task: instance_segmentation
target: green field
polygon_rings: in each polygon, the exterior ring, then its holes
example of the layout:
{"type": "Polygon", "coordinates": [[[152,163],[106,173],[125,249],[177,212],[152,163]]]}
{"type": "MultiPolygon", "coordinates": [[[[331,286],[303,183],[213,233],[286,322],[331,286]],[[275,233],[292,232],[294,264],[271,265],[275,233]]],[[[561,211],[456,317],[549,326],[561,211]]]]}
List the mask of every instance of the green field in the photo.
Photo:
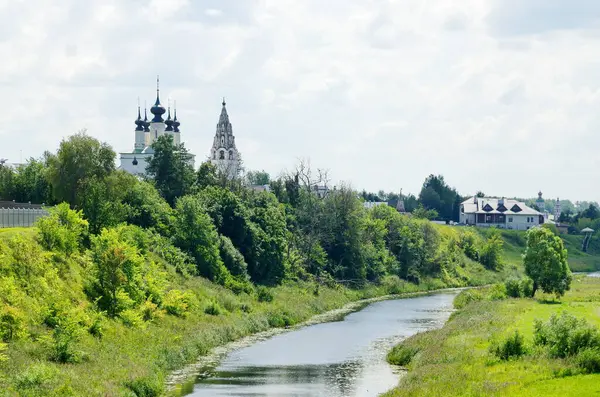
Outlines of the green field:
{"type": "Polygon", "coordinates": [[[534,319],[547,320],[553,314],[565,311],[600,327],[600,278],[578,276],[574,279],[571,290],[559,301],[550,296],[541,295],[536,299],[511,299],[471,303],[453,315],[450,320],[442,329],[417,335],[405,341],[393,353],[397,355],[402,351],[417,352],[408,365],[408,373],[402,378],[398,387],[385,395],[386,397],[417,396],[590,396],[600,394],[600,374],[586,375],[576,364],[574,358],[552,358],[543,350],[533,345],[534,319]],[[523,357],[502,361],[496,358],[490,351],[491,345],[513,334],[517,329],[524,337],[529,353],[523,357]]]}

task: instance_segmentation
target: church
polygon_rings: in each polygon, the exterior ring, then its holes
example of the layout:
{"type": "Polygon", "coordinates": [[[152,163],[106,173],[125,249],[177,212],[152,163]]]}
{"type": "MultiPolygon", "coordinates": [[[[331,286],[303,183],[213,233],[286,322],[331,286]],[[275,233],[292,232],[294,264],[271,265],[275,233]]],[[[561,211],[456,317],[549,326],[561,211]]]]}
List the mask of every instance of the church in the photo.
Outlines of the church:
{"type": "MultiPolygon", "coordinates": [[[[178,146],[181,142],[180,129],[180,123],[177,117],[177,111],[174,107],[172,117],[170,105],[166,110],[160,101],[159,81],[157,77],[156,101],[150,110],[153,117],[149,122],[146,108],[144,111],[144,118],[142,118],[139,104],[138,109],[134,139],[133,151],[120,153],[120,168],[132,174],[140,176],[146,175],[146,167],[154,152],[151,144],[161,136],[167,134],[172,135],[174,144],[178,146]],[[166,120],[162,117],[166,113],[166,120]]],[[[230,178],[238,177],[241,171],[241,157],[236,147],[235,140],[226,107],[225,99],[223,99],[221,113],[217,125],[213,143],[208,160],[221,172],[225,173],[230,178]]],[[[195,167],[195,155],[190,153],[190,164],[195,167]]]]}

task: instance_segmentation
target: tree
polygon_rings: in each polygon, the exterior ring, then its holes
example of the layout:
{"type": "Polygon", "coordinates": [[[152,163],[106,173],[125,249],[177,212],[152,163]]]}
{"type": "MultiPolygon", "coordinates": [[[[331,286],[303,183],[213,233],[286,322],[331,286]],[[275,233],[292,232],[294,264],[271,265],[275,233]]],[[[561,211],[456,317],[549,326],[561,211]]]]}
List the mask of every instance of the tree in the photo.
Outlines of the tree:
{"type": "Polygon", "coordinates": [[[436,210],[432,209],[428,210],[423,207],[424,206],[420,204],[417,208],[412,211],[412,215],[416,218],[421,219],[426,219],[430,220],[434,219],[438,217],[438,213],[436,210]]]}
{"type": "Polygon", "coordinates": [[[187,253],[194,258],[199,274],[211,280],[222,284],[226,281],[227,271],[224,266],[219,253],[220,240],[217,232],[209,216],[206,212],[199,197],[187,195],[178,200],[175,210],[175,232],[173,237],[175,245],[187,253]]]}
{"type": "Polygon", "coordinates": [[[218,186],[219,184],[217,169],[215,165],[208,161],[201,164],[196,174],[196,184],[199,189],[203,189],[210,186],[218,186]]]}
{"type": "Polygon", "coordinates": [[[171,206],[175,205],[176,199],[189,193],[196,177],[190,161],[191,157],[183,144],[174,145],[172,135],[166,134],[159,137],[152,145],[154,153],[148,163],[146,170],[149,179],[153,181],[157,189],[162,196],[171,206]]]}
{"type": "Polygon", "coordinates": [[[12,199],[18,202],[26,203],[29,202],[37,204],[47,203],[48,204],[52,202],[52,189],[47,179],[47,168],[44,159],[37,160],[31,157],[26,164],[18,166],[14,175],[14,189],[12,199]]]}
{"type": "Polygon", "coordinates": [[[579,217],[582,218],[588,218],[592,220],[594,220],[600,218],[600,212],[596,206],[592,204],[590,204],[588,208],[581,212],[579,217]]]}
{"type": "Polygon", "coordinates": [[[449,187],[446,183],[442,175],[429,175],[424,182],[419,196],[419,200],[426,209],[435,209],[441,218],[447,220],[458,220],[456,217],[460,204],[460,200],[456,201],[458,195],[455,189],[449,187]]]}
{"type": "Polygon", "coordinates": [[[248,171],[246,175],[246,181],[247,179],[249,185],[268,185],[270,182],[270,176],[266,171],[262,170],[263,171],[248,171]]]}
{"type": "Polygon", "coordinates": [[[92,287],[93,295],[98,296],[98,304],[100,308],[107,311],[108,315],[114,317],[134,303],[140,303],[144,298],[143,280],[141,272],[143,261],[136,248],[122,240],[117,229],[104,229],[101,234],[93,238],[91,254],[95,269],[95,280],[92,287]]]}
{"type": "Polygon", "coordinates": [[[567,261],[567,251],[563,245],[563,241],[551,231],[546,228],[537,227],[530,229],[527,233],[527,246],[524,258],[525,269],[526,273],[533,281],[532,298],[539,287],[546,293],[553,293],[561,297],[570,287],[572,276],[567,261]]]}
{"type": "Polygon", "coordinates": [[[50,215],[39,219],[36,224],[39,233],[38,238],[41,245],[48,251],[53,251],[62,252],[68,256],[81,249],[82,240],[87,236],[88,230],[88,222],[83,217],[81,211],[71,210],[67,203],[62,203],[49,210],[50,215]]]}
{"type": "Polygon", "coordinates": [[[167,202],[163,199],[153,185],[144,181],[139,181],[128,187],[123,198],[123,204],[126,209],[126,222],[143,228],[154,229],[163,235],[170,236],[172,233],[174,218],[173,216],[174,212],[167,202]]]}
{"type": "Polygon", "coordinates": [[[48,165],[47,176],[52,188],[54,199],[58,202],[66,201],[73,207],[76,203],[81,181],[94,176],[103,178],[115,170],[115,153],[109,145],[87,135],[84,130],[61,142],[57,153],[48,157],[48,165]]]}

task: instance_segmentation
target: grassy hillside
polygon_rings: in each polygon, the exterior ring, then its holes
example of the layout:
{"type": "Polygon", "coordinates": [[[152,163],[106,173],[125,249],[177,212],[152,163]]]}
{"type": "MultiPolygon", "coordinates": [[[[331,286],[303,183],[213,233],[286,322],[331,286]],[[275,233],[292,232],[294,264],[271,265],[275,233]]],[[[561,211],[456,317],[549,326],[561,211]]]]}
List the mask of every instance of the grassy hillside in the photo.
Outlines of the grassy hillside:
{"type": "Polygon", "coordinates": [[[589,396],[600,394],[600,374],[592,372],[600,372],[600,355],[597,348],[590,350],[585,361],[582,355],[569,355],[564,358],[557,357],[551,348],[534,344],[534,323],[536,319],[546,322],[554,314],[568,313],[580,319],[585,319],[595,330],[581,324],[561,328],[560,336],[572,331],[573,339],[558,338],[567,342],[568,349],[574,349],[576,344],[600,344],[598,305],[600,290],[600,278],[578,276],[574,281],[571,289],[559,302],[548,296],[543,296],[536,300],[524,299],[489,300],[472,303],[453,315],[450,320],[442,329],[416,335],[395,348],[390,357],[393,361],[407,363],[409,371],[396,389],[386,394],[385,397],[426,396],[589,396]],[[493,352],[494,348],[516,332],[523,336],[525,355],[504,360],[499,359],[493,352]]]}
{"type": "MultiPolygon", "coordinates": [[[[157,396],[165,393],[165,380],[170,372],[194,361],[214,347],[247,335],[275,327],[283,327],[301,322],[316,314],[340,307],[349,302],[370,297],[436,289],[451,286],[478,285],[499,281],[519,271],[516,266],[507,266],[499,272],[492,271],[456,252],[454,258],[459,264],[451,271],[443,270],[437,278],[423,278],[418,286],[391,276],[360,289],[349,289],[335,284],[319,285],[310,281],[288,281],[275,288],[258,287],[251,291],[235,293],[200,277],[182,276],[171,261],[147,242],[139,244],[139,252],[144,258],[141,283],[149,292],[158,296],[157,304],[149,300],[112,318],[100,311],[89,297],[96,270],[90,251],[76,252],[69,255],[44,250],[38,242],[35,229],[7,229],[0,231],[0,336],[7,344],[0,343],[0,396],[157,396]]],[[[457,228],[437,227],[444,240],[458,238],[457,228]]]]}
{"type": "MultiPolygon", "coordinates": [[[[588,248],[588,252],[584,253],[581,249],[582,248],[583,236],[575,235],[560,235],[568,252],[568,259],[571,270],[575,272],[586,272],[600,270],[600,237],[597,236],[593,237],[588,248]]],[[[520,264],[522,261],[522,255],[526,247],[526,236],[524,231],[506,230],[499,230],[504,242],[504,257],[510,263],[520,264]]],[[[489,229],[477,228],[477,232],[482,236],[486,237],[490,233],[489,229]]]]}

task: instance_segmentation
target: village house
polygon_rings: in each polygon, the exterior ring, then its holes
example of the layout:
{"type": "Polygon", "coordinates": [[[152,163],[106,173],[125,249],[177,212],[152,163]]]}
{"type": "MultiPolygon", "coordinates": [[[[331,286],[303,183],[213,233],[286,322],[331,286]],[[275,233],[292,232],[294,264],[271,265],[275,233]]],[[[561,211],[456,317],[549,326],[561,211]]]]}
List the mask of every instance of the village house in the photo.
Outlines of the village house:
{"type": "Polygon", "coordinates": [[[479,197],[473,197],[461,203],[460,212],[460,224],[473,225],[480,227],[496,227],[505,229],[526,230],[544,223],[544,215],[538,211],[517,200],[501,198],[479,197]]]}

